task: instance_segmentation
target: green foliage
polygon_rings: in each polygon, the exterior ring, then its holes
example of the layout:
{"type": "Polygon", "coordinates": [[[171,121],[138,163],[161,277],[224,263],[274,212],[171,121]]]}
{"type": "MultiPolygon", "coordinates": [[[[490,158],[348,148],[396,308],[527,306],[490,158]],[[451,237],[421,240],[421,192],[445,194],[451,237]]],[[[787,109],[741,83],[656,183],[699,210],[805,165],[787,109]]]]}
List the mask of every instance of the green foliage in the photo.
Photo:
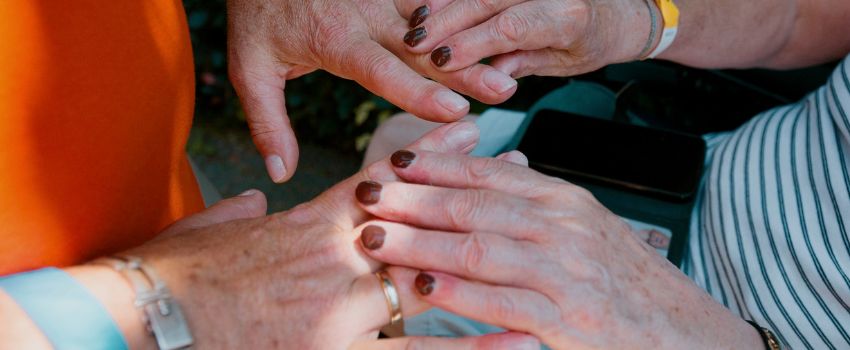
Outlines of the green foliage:
{"type": "MultiPolygon", "coordinates": [[[[356,145],[358,150],[362,150],[368,142],[369,134],[377,125],[380,119],[384,119],[399,110],[384,100],[370,93],[354,82],[338,78],[325,72],[316,72],[287,83],[286,99],[289,116],[301,142],[312,142],[335,147],[342,151],[351,151],[356,145]]],[[[194,50],[197,86],[195,119],[197,123],[208,123],[220,127],[236,127],[247,128],[245,117],[235,93],[227,77],[225,0],[184,0],[194,50]]]]}

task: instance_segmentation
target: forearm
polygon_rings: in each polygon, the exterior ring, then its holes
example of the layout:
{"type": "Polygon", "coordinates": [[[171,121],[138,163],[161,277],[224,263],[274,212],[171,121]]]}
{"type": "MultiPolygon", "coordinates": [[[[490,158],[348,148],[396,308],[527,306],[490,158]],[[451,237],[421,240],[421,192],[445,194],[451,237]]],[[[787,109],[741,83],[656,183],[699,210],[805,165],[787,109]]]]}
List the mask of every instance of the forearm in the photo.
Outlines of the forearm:
{"type": "MultiPolygon", "coordinates": [[[[139,311],[133,306],[134,294],[129,285],[120,274],[106,267],[94,266],[77,266],[64,270],[84,286],[105,308],[116,324],[123,335],[130,349],[157,349],[153,337],[147,333],[141,320],[139,311]]],[[[0,290],[0,324],[5,326],[0,328],[0,348],[19,349],[51,349],[50,343],[38,327],[17,304],[14,299],[0,290]]]]}
{"type": "Polygon", "coordinates": [[[801,67],[825,62],[842,57],[850,50],[850,36],[846,27],[850,20],[850,3],[845,0],[751,0],[747,1],[727,0],[704,1],[700,0],[675,0],[680,12],[679,32],[675,42],[660,58],[691,66],[706,68],[742,68],[759,67],[779,69],[801,67]]]}

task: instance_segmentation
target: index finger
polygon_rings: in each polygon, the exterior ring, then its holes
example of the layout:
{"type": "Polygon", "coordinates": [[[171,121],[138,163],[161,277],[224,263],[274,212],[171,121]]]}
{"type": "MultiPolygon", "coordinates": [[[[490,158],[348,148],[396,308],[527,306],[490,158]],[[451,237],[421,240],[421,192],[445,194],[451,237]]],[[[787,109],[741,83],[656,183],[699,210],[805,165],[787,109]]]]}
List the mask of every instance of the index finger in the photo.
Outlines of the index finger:
{"type": "Polygon", "coordinates": [[[365,34],[356,34],[349,43],[335,54],[339,55],[337,65],[328,69],[331,73],[347,78],[353,79],[370,91],[405,110],[422,118],[434,121],[445,122],[458,120],[468,113],[470,105],[463,97],[440,84],[423,77],[404,64],[401,60],[365,34]]]}
{"type": "Polygon", "coordinates": [[[525,198],[533,198],[541,194],[550,193],[552,185],[566,183],[562,180],[547,176],[522,165],[494,158],[475,157],[458,154],[442,154],[421,150],[402,150],[395,153],[391,156],[393,168],[397,175],[408,182],[454,188],[472,188],[485,189],[508,193],[525,198]]]}

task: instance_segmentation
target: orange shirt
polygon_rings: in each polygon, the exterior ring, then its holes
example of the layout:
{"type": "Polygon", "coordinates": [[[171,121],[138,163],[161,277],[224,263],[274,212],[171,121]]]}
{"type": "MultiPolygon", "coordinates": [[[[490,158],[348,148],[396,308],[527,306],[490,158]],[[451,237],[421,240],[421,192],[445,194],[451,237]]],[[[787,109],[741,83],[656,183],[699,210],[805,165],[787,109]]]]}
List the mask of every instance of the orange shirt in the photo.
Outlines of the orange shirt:
{"type": "Polygon", "coordinates": [[[194,86],[192,53],[185,16],[180,0],[130,0],[114,1],[92,0],[23,0],[1,2],[0,7],[0,275],[48,265],[61,266],[78,263],[100,255],[118,251],[140,244],[180,217],[201,210],[203,204],[184,150],[193,112],[194,86]]]}

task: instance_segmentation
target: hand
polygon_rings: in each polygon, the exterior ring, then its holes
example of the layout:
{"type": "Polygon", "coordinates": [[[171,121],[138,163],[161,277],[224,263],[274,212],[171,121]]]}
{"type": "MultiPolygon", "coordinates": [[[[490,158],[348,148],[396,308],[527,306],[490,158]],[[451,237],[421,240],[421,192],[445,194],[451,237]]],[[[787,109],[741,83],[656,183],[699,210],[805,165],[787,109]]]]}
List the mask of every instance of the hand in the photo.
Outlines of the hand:
{"type": "MultiPolygon", "coordinates": [[[[409,9],[421,5],[428,6],[430,15],[413,31],[424,31],[428,34],[419,41],[408,41],[408,50],[415,54],[431,54],[434,66],[442,72],[451,72],[468,66],[492,56],[492,66],[516,78],[531,75],[568,76],[593,71],[606,65],[635,60],[646,44],[650,31],[650,17],[645,0],[401,0],[400,8],[409,9]]],[[[412,12],[401,12],[406,15],[412,12]]]]}
{"type": "Polygon", "coordinates": [[[502,327],[535,335],[545,344],[558,349],[739,349],[764,347],[754,329],[716,302],[644,242],[639,240],[626,223],[605,208],[587,191],[558,179],[542,175],[525,167],[494,159],[474,158],[463,155],[416,151],[406,154],[404,163],[396,162],[395,172],[406,182],[384,182],[374,196],[380,200],[361,201],[363,208],[381,219],[365,223],[360,227],[380,227],[385,233],[380,245],[374,244],[373,229],[362,231],[361,240],[370,256],[386,263],[423,270],[414,283],[423,300],[457,314],[502,327]]]}
{"type": "Polygon", "coordinates": [[[323,69],[341,77],[354,80],[394,104],[424,119],[443,122],[459,120],[469,112],[469,103],[449,87],[486,103],[502,103],[516,91],[516,82],[508,76],[488,66],[477,64],[449,73],[439,71],[430,66],[427,55],[415,55],[406,51],[398,39],[408,30],[406,21],[400,15],[392,0],[228,0],[228,53],[230,76],[243,104],[255,143],[263,156],[272,180],[282,182],[291,177],[297,164],[298,147],[286,114],[284,92],[285,82],[317,69],[323,69]]]}
{"type": "MultiPolygon", "coordinates": [[[[366,257],[356,242],[357,232],[353,229],[369,217],[358,207],[351,194],[358,183],[366,179],[389,181],[396,178],[387,160],[376,163],[313,200],[286,212],[265,217],[265,198],[259,191],[250,191],[238,197],[226,200],[202,213],[177,222],[154,241],[127,253],[140,256],[155,267],[183,308],[199,348],[248,348],[339,349],[427,347],[456,349],[503,348],[539,346],[534,337],[510,332],[487,337],[452,340],[424,338],[410,338],[376,341],[377,331],[390,321],[386,301],[374,272],[382,265],[366,257]]],[[[471,122],[442,126],[412,145],[413,149],[445,152],[470,152],[477,139],[477,130],[471,122]]],[[[418,301],[411,288],[416,272],[391,267],[388,271],[401,295],[402,309],[407,316],[423,311],[428,307],[418,301]]]]}

